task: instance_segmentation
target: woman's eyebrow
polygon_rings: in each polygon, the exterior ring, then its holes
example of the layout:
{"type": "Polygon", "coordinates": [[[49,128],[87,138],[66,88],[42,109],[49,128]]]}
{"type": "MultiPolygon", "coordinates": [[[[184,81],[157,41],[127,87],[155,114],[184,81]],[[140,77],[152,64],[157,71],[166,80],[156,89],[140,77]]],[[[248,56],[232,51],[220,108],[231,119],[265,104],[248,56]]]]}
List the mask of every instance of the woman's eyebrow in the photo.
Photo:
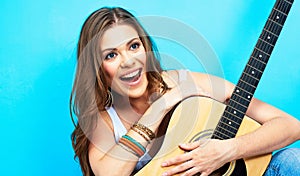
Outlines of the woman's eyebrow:
{"type": "Polygon", "coordinates": [[[127,42],[127,45],[131,44],[132,42],[140,38],[136,37],[127,42]]]}
{"type": "MultiPolygon", "coordinates": [[[[116,50],[119,46],[123,44],[122,42],[120,45],[115,48],[106,48],[101,51],[102,52],[116,50]]],[[[140,38],[136,37],[131,39],[128,41],[123,43],[127,43],[125,44],[127,45],[131,44],[134,40],[136,40],[140,38]]]]}

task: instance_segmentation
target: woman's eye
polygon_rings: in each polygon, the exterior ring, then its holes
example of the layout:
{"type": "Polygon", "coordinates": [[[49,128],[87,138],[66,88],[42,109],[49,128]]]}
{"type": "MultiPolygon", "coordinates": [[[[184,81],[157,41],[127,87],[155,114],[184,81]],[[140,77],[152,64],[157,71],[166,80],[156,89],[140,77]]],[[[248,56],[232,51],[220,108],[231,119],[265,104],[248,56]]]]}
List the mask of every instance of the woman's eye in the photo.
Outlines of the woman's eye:
{"type": "Polygon", "coordinates": [[[106,55],[105,59],[108,60],[113,58],[116,57],[116,53],[110,53],[106,55]]]}
{"type": "Polygon", "coordinates": [[[140,44],[138,43],[133,43],[130,47],[131,50],[135,50],[139,48],[140,44]]]}

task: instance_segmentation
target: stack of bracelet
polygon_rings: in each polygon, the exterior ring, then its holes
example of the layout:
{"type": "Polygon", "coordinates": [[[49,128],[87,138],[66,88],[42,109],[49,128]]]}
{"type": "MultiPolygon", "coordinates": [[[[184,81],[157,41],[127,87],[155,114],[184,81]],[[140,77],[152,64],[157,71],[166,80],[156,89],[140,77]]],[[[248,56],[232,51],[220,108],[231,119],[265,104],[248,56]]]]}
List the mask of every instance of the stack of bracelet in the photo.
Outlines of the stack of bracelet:
{"type": "MultiPolygon", "coordinates": [[[[126,150],[134,154],[139,157],[143,156],[145,154],[146,150],[144,146],[140,143],[131,137],[126,134],[121,137],[119,141],[119,145],[126,150]]],[[[150,129],[143,125],[138,123],[137,123],[133,125],[131,129],[144,138],[148,143],[149,144],[155,137],[155,135],[150,129]]]]}

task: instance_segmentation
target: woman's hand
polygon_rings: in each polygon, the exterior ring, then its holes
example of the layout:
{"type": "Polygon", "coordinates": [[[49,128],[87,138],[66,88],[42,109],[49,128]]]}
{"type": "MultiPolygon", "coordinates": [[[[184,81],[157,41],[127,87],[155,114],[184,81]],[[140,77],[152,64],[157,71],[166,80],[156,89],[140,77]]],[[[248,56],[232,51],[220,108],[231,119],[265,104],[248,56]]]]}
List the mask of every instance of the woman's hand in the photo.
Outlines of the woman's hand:
{"type": "Polygon", "coordinates": [[[182,173],[183,176],[193,175],[197,173],[201,173],[201,176],[206,176],[210,174],[228,162],[233,160],[236,152],[234,141],[233,139],[225,140],[208,139],[206,140],[202,140],[191,143],[178,145],[183,151],[190,151],[185,153],[167,160],[162,163],[162,167],[175,166],[172,168],[167,170],[163,175],[166,176],[182,173]]]}
{"type": "Polygon", "coordinates": [[[184,76],[176,82],[166,94],[161,97],[162,98],[164,98],[166,103],[167,103],[165,107],[171,108],[179,102],[186,98],[193,96],[201,96],[210,97],[212,96],[199,85],[201,84],[197,84],[195,79],[193,77],[191,72],[187,71],[185,71],[184,76]]]}
{"type": "Polygon", "coordinates": [[[200,84],[197,85],[190,72],[186,72],[186,73],[185,77],[180,80],[179,80],[163,95],[152,103],[151,105],[144,114],[142,118],[140,119],[139,123],[141,123],[149,127],[151,130],[156,131],[160,123],[168,111],[171,109],[178,103],[184,99],[193,96],[203,96],[210,97],[209,93],[202,89],[203,88],[198,85],[200,84]]]}

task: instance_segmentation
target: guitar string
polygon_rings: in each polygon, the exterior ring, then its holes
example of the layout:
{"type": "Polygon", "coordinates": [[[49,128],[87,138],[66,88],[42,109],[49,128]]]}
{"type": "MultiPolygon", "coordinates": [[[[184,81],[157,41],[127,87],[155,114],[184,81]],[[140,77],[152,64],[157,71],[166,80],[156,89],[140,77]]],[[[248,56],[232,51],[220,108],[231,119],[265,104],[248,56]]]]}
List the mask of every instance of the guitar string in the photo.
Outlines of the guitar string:
{"type": "MultiPolygon", "coordinates": [[[[290,8],[287,3],[287,5],[284,5],[284,2],[288,2],[284,0],[285,1],[278,1],[278,5],[277,3],[278,7],[277,5],[278,8],[283,8],[282,10],[287,16],[286,12],[287,14],[286,10],[288,10],[290,8]]],[[[275,5],[276,5],[276,4],[275,3],[275,5]]],[[[290,4],[290,6],[291,6],[291,5],[290,4]]]]}
{"type": "Polygon", "coordinates": [[[256,65],[251,66],[251,64],[250,66],[248,62],[247,65],[246,69],[245,69],[247,73],[250,73],[250,71],[253,75],[252,71],[253,73],[254,69],[257,71],[259,71],[259,74],[262,75],[262,71],[257,68],[253,68],[253,66],[256,67],[256,65]]]}
{"type": "Polygon", "coordinates": [[[263,72],[257,68],[255,68],[247,63],[247,66],[253,68],[251,69],[255,69],[255,70],[260,72],[261,73],[263,72]]]}
{"type": "Polygon", "coordinates": [[[292,5],[292,2],[287,1],[289,0],[283,0],[285,1],[291,5],[292,5]]]}
{"type": "MultiPolygon", "coordinates": [[[[219,126],[216,126],[220,128],[226,132],[228,133],[226,134],[230,133],[232,133],[228,135],[234,135],[236,134],[232,132],[225,128],[223,128],[223,127],[218,125],[219,126]]],[[[219,128],[217,128],[217,129],[218,129],[219,128]]]]}
{"type": "Polygon", "coordinates": [[[271,44],[275,46],[276,42],[278,38],[279,37],[274,36],[276,35],[271,34],[265,30],[263,30],[263,32],[261,36],[263,37],[263,40],[267,40],[271,42],[271,44]]]}
{"type": "MultiPolygon", "coordinates": [[[[276,32],[280,33],[282,29],[283,25],[273,20],[274,14],[277,12],[287,16],[287,14],[286,14],[279,9],[283,8],[285,10],[289,10],[290,7],[286,7],[285,4],[281,1],[277,3],[278,7],[278,9],[275,7],[272,12],[270,16],[272,17],[268,19],[267,24],[265,25],[267,29],[264,28],[260,38],[259,39],[262,43],[258,43],[255,47],[258,51],[267,55],[267,56],[271,56],[268,53],[272,51],[277,40],[279,34],[277,34],[273,33],[276,32]],[[276,37],[277,38],[271,38],[274,39],[274,45],[270,43],[264,39],[266,33],[270,34],[276,37]]],[[[226,123],[222,121],[219,122],[221,123],[218,123],[216,131],[215,130],[214,134],[216,137],[223,138],[216,133],[218,133],[226,137],[231,137],[226,134],[225,134],[221,131],[220,130],[226,131],[234,135],[231,131],[228,131],[227,127],[237,130],[234,126],[230,126],[226,123]],[[224,126],[219,125],[222,124],[226,125],[224,129],[224,126]]],[[[246,67],[246,68],[243,72],[243,77],[247,79],[248,77],[248,82],[242,79],[240,80],[242,81],[244,85],[249,87],[249,82],[254,81],[253,79],[259,81],[260,79],[248,73],[250,69],[246,67]]],[[[258,62],[254,62],[255,65],[247,64],[249,66],[262,73],[262,71],[258,70],[255,66],[260,62],[266,65],[267,64],[253,56],[251,56],[254,60],[260,61],[258,62]]],[[[243,96],[233,93],[233,97],[234,96],[241,100],[244,100],[244,102],[249,103],[247,98],[246,100],[243,96]]],[[[244,105],[238,102],[233,99],[230,99],[233,101],[231,101],[233,105],[237,105],[241,107],[245,107],[247,109],[244,105]]],[[[235,120],[229,119],[224,115],[223,117],[229,121],[230,122],[232,122],[236,123],[236,121],[235,120]]],[[[244,88],[246,87],[241,87],[237,86],[237,88],[240,88],[241,90],[250,93],[244,88]]],[[[240,119],[238,116],[234,115],[229,111],[226,112],[231,115],[240,119]]],[[[250,82],[250,86],[254,87],[254,92],[257,86],[253,86],[250,82]]],[[[240,109],[236,109],[235,107],[231,107],[231,108],[239,111],[240,109]]],[[[289,3],[292,4],[289,2],[284,0],[284,1],[289,3]]],[[[268,62],[268,60],[270,58],[266,58],[268,62]]],[[[283,24],[285,20],[284,18],[283,22],[283,24]]],[[[224,114],[226,113],[225,111],[224,114]]]]}

